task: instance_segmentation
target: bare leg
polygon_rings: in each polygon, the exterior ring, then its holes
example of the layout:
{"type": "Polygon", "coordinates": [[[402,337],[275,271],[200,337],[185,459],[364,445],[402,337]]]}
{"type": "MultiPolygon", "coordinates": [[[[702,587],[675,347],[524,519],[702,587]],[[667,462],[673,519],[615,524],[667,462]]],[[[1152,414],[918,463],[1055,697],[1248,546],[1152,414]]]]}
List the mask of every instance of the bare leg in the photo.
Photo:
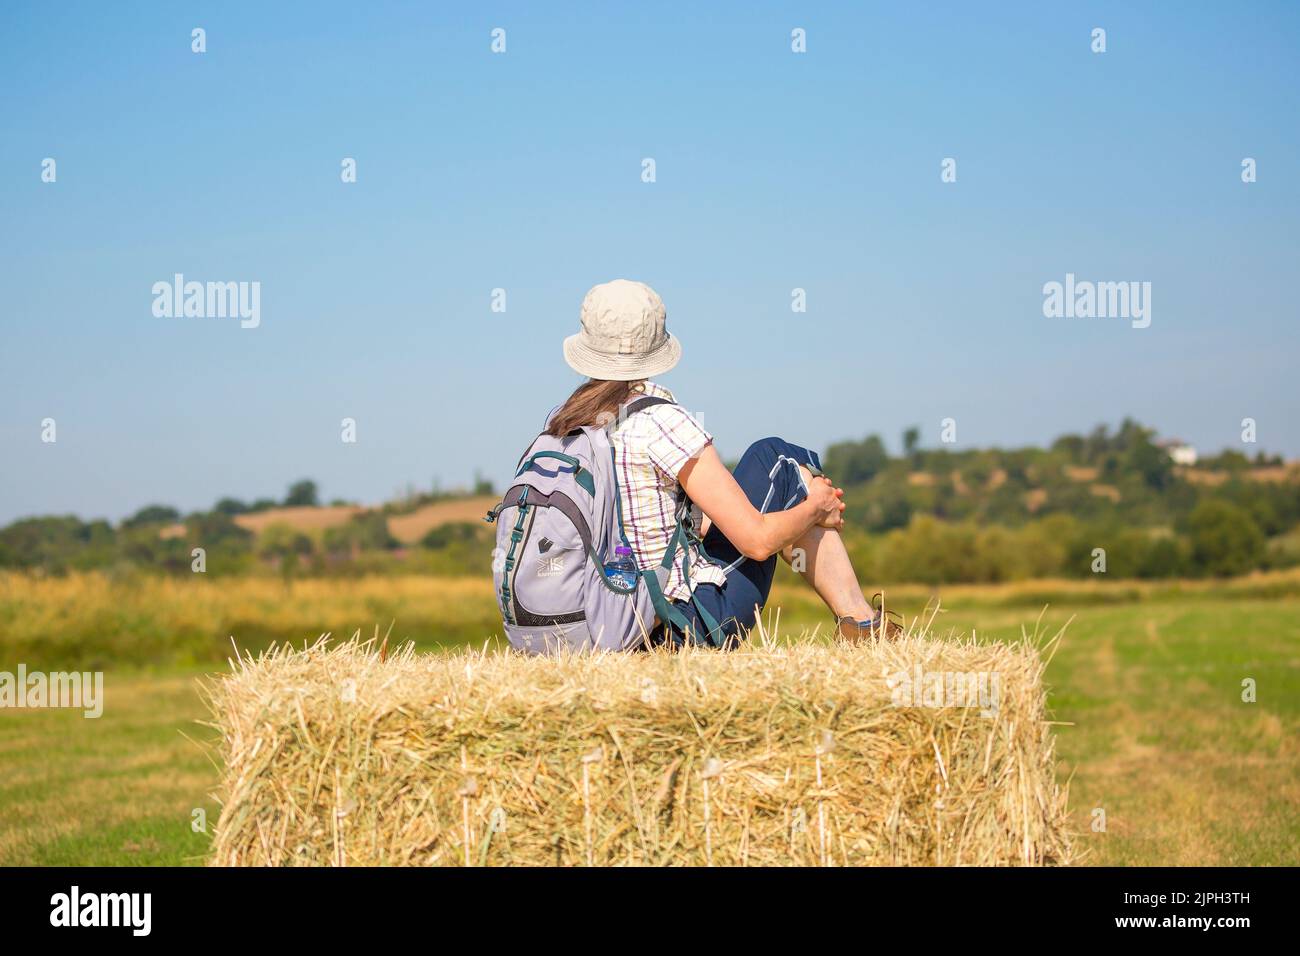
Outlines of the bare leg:
{"type": "Polygon", "coordinates": [[[854,620],[863,621],[871,619],[873,612],[861,589],[842,538],[837,530],[815,527],[781,553],[782,557],[796,568],[795,558],[799,556],[803,575],[830,610],[837,617],[851,616],[854,620]],[[801,549],[802,555],[795,554],[801,549]]]}
{"type": "MultiPolygon", "coordinates": [[[[854,620],[863,621],[871,619],[873,612],[861,589],[842,538],[838,531],[815,526],[782,552],[782,557],[794,567],[798,557],[802,566],[801,573],[836,617],[851,616],[854,620]]],[[[811,479],[810,473],[802,468],[806,482],[811,479]]]]}

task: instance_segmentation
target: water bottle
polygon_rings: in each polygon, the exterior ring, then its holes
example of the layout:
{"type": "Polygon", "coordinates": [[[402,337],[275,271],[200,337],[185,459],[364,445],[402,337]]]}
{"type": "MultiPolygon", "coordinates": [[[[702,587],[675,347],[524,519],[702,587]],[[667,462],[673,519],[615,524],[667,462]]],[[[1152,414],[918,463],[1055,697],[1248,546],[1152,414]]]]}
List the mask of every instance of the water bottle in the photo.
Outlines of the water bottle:
{"type": "Polygon", "coordinates": [[[606,563],[605,572],[607,579],[617,587],[623,590],[629,590],[635,587],[639,578],[638,569],[632,554],[631,547],[620,545],[615,548],[615,557],[606,563]]]}

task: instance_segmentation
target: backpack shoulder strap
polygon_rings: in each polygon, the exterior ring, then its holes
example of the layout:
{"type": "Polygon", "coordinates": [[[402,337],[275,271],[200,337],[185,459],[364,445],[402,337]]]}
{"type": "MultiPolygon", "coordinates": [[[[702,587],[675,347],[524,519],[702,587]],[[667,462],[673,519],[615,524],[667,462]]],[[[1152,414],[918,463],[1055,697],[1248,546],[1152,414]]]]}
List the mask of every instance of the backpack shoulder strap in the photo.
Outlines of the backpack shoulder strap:
{"type": "Polygon", "coordinates": [[[655,396],[644,396],[626,404],[626,415],[629,416],[644,409],[657,405],[668,404],[676,404],[671,400],[655,396]]]}

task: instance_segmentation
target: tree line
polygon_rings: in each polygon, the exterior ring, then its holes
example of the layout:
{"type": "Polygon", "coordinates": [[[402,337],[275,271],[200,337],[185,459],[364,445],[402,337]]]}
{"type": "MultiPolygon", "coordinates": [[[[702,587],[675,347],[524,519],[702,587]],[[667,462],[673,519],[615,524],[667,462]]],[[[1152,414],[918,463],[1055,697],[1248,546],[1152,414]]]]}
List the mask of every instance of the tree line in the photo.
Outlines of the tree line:
{"type": "MultiPolygon", "coordinates": [[[[828,474],[848,492],[846,543],[863,574],[878,581],[989,582],[1048,577],[1197,577],[1300,565],[1300,470],[1288,469],[1279,457],[1228,450],[1189,467],[1176,465],[1152,430],[1126,418],[1115,431],[1102,424],[1086,435],[1064,434],[1046,448],[923,448],[916,427],[902,433],[899,454],[891,454],[879,434],[832,445],[821,458],[828,474]]],[[[437,500],[493,491],[491,483],[477,475],[472,490],[409,492],[377,509],[361,510],[339,525],[314,529],[288,522],[270,524],[255,535],[235,519],[275,508],[321,506],[318,485],[307,478],[292,484],[282,500],[221,498],[209,509],[184,515],[171,506],[151,504],[117,524],[67,515],[21,519],[0,530],[0,566],[49,573],[96,569],[189,573],[195,569],[194,548],[204,549],[210,574],[280,573],[286,576],[373,573],[487,574],[491,568],[492,532],[484,522],[460,522],[433,527],[416,547],[403,547],[389,532],[388,519],[437,500]]]]}

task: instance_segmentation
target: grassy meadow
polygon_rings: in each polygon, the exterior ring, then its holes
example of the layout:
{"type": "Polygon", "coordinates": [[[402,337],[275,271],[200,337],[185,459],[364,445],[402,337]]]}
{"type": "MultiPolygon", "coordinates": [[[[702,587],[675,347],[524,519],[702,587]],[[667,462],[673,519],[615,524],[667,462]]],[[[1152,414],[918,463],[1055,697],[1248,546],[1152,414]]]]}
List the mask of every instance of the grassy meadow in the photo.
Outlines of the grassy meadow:
{"type": "MultiPolygon", "coordinates": [[[[1040,618],[1048,631],[1069,625],[1047,672],[1062,779],[1070,784],[1070,806],[1085,864],[1295,864],[1300,858],[1300,574],[1285,572],[1217,582],[1036,582],[1016,585],[901,587],[889,591],[890,604],[912,618],[937,596],[943,603],[933,632],[972,631],[985,640],[1016,637],[1040,618]],[[1258,702],[1241,701],[1243,679],[1256,681],[1258,702]],[[1097,807],[1105,811],[1106,832],[1091,830],[1097,807]]],[[[213,824],[220,810],[210,795],[217,778],[198,684],[203,675],[223,668],[233,643],[253,650],[274,641],[302,642],[326,631],[342,636],[385,631],[427,649],[492,640],[498,626],[488,581],[423,577],[282,581],[264,578],[188,579],[81,574],[44,578],[0,574],[0,669],[104,670],[106,709],[98,721],[67,710],[4,710],[0,722],[0,864],[201,864],[210,838],[191,827],[197,809],[213,824]]],[[[809,590],[783,577],[765,618],[788,638],[824,639],[830,622],[809,590]]]]}

